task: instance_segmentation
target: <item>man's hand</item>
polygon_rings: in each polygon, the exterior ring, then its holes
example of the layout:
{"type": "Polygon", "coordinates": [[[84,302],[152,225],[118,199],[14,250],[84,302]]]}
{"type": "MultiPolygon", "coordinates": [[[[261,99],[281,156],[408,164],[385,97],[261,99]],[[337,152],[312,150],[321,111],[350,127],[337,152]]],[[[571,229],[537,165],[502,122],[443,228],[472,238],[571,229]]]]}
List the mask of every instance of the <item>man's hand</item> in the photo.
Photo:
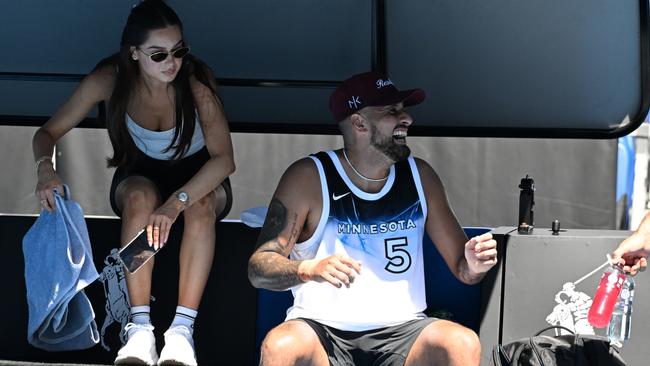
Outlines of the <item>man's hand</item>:
{"type": "Polygon", "coordinates": [[[349,287],[361,270],[361,262],[340,254],[337,254],[320,260],[314,259],[310,260],[306,260],[300,263],[298,270],[299,277],[304,282],[310,281],[323,282],[328,282],[339,289],[343,285],[349,287]]]}
{"type": "Polygon", "coordinates": [[[647,266],[647,260],[648,252],[645,247],[648,240],[647,236],[640,233],[636,233],[623,241],[616,250],[612,253],[612,262],[622,265],[625,272],[635,275],[640,271],[644,271],[647,266]]]}
{"type": "Polygon", "coordinates": [[[471,238],[465,245],[465,249],[464,253],[468,266],[469,270],[475,274],[482,274],[486,272],[497,263],[497,256],[496,241],[492,238],[492,234],[490,232],[471,238]]]}

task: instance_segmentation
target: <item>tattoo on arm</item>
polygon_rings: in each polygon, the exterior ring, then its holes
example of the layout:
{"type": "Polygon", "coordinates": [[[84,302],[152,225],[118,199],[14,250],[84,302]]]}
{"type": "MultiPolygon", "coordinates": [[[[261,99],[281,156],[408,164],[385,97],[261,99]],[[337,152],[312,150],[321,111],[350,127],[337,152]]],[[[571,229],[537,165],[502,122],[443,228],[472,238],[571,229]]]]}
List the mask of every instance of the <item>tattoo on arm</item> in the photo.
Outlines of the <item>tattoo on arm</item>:
{"type": "Polygon", "coordinates": [[[459,276],[462,282],[469,285],[477,284],[482,280],[486,273],[478,274],[472,273],[469,268],[467,261],[464,259],[459,262],[459,276]]]}
{"type": "Polygon", "coordinates": [[[287,222],[287,210],[281,201],[274,197],[269,205],[269,209],[266,218],[256,245],[256,250],[260,250],[266,244],[270,242],[276,242],[278,245],[274,247],[264,248],[266,252],[274,249],[278,249],[280,253],[284,253],[286,246],[282,246],[276,240],[278,236],[286,226],[287,222]]]}
{"type": "Polygon", "coordinates": [[[254,286],[274,290],[285,290],[302,282],[298,275],[299,261],[293,261],[288,259],[290,244],[296,241],[298,236],[297,221],[298,216],[296,212],[292,218],[290,237],[286,242],[278,237],[287,226],[288,217],[286,208],[280,200],[274,198],[270,204],[266,219],[257,242],[255,253],[251,257],[248,268],[248,275],[251,282],[254,286]]]}
{"type": "Polygon", "coordinates": [[[294,261],[280,256],[276,253],[264,252],[256,252],[249,262],[248,271],[249,280],[254,287],[272,290],[283,291],[304,282],[299,277],[298,270],[301,261],[294,261]]]}

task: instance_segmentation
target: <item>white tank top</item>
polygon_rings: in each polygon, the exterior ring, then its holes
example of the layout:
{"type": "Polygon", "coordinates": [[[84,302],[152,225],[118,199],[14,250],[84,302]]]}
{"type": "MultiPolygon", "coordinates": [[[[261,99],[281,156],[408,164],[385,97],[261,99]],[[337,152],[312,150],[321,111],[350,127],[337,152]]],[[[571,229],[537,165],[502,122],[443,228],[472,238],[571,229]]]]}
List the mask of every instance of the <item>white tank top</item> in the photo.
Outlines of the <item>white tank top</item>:
{"type": "MultiPolygon", "coordinates": [[[[128,114],[126,114],[127,126],[129,132],[137,148],[149,157],[159,160],[170,160],[176,152],[173,148],[168,151],[164,151],[170,144],[174,137],[175,127],[165,131],[154,131],[146,129],[137,124],[128,114]]],[[[189,156],[201,150],[205,145],[203,132],[197,114],[196,119],[195,127],[190,146],[187,152],[181,158],[185,156],[189,156]]]]}
{"type": "Polygon", "coordinates": [[[301,260],[327,257],[336,253],[344,254],[362,263],[362,270],[350,287],[337,288],[328,283],[307,282],[292,288],[295,303],[287,312],[287,320],[302,317],[312,319],[329,326],[348,331],[361,331],[396,325],[415,319],[425,318],[426,300],[423,264],[422,244],[427,207],[418,171],[413,156],[392,166],[386,184],[379,193],[368,193],[357,188],[345,173],[339,159],[332,150],[311,156],[319,171],[323,201],[321,218],[313,236],[304,242],[296,244],[289,257],[294,260],[301,260]]]}

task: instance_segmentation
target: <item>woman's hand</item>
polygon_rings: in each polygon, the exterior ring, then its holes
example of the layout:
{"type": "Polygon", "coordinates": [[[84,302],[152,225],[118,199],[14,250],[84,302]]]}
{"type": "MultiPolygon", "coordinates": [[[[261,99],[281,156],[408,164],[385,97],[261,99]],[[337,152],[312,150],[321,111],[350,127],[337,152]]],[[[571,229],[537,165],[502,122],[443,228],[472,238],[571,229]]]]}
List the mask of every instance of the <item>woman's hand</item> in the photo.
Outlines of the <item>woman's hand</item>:
{"type": "Polygon", "coordinates": [[[146,228],[147,232],[147,238],[150,246],[154,246],[155,251],[165,245],[168,239],[170,230],[172,225],[175,221],[184,207],[178,200],[171,196],[163,205],[158,208],[150,215],[148,224],[146,228]]]}
{"type": "Polygon", "coordinates": [[[65,195],[62,181],[54,169],[51,162],[44,162],[39,165],[37,173],[37,178],[38,180],[35,192],[36,197],[38,198],[42,207],[50,212],[54,211],[56,207],[54,195],[54,191],[56,188],[60,195],[65,195]]]}

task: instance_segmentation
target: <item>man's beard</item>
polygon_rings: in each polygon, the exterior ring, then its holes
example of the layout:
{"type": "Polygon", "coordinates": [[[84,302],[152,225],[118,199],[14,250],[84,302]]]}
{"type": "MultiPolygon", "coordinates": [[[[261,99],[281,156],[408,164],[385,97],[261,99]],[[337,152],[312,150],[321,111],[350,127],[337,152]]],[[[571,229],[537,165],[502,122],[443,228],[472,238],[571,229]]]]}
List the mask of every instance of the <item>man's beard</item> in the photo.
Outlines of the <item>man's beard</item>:
{"type": "Polygon", "coordinates": [[[372,124],[370,125],[371,133],[371,145],[377,149],[387,157],[394,162],[398,162],[406,159],[410,154],[410,148],[406,145],[399,145],[394,142],[392,136],[387,137],[382,139],[379,135],[377,128],[372,124]]]}

